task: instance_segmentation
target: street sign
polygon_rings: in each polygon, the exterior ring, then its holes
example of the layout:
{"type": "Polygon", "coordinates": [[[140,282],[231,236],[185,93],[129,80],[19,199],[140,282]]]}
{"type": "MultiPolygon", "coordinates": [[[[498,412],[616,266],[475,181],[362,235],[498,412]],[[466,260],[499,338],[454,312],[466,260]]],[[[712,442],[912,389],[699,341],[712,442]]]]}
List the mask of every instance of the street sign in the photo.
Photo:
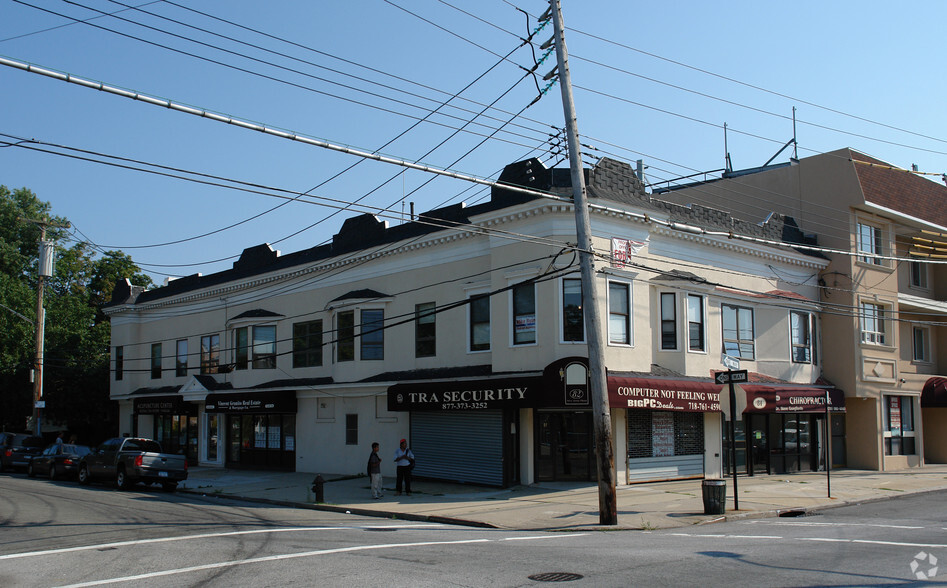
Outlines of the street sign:
{"type": "Polygon", "coordinates": [[[35,408],[41,408],[39,409],[45,408],[45,401],[41,400],[37,401],[35,401],[35,408]]]}
{"type": "Polygon", "coordinates": [[[724,354],[722,358],[722,362],[724,366],[730,370],[739,370],[740,366],[740,361],[738,358],[724,354]]]}
{"type": "Polygon", "coordinates": [[[739,371],[716,372],[714,378],[715,384],[722,384],[746,382],[748,381],[748,370],[737,370],[739,371]]]}

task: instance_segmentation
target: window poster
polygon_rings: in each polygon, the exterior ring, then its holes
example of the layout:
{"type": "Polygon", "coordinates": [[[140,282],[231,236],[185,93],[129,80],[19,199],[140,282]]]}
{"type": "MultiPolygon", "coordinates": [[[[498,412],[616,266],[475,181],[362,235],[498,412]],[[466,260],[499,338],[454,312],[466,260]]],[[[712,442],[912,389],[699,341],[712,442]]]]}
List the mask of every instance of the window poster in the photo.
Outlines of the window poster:
{"type": "Polygon", "coordinates": [[[281,426],[269,426],[267,429],[267,448],[272,449],[279,449],[281,445],[281,426]]]}

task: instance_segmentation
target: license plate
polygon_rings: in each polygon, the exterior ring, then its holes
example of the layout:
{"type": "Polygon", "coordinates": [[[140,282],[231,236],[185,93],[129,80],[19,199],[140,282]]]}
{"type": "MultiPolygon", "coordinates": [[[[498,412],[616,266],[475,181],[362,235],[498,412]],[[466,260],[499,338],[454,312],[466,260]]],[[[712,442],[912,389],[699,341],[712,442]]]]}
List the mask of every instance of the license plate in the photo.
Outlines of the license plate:
{"type": "Polygon", "coordinates": [[[158,473],[159,477],[168,477],[168,472],[165,471],[161,471],[158,473]]]}

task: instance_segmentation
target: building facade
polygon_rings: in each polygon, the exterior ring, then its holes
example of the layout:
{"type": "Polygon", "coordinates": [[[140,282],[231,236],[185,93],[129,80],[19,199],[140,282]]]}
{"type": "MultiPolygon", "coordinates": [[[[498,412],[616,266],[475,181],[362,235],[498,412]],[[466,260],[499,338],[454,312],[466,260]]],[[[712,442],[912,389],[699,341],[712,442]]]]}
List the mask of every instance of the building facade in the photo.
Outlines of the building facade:
{"type": "MultiPolygon", "coordinates": [[[[822,328],[817,278],[829,264],[825,258],[786,246],[806,240],[792,219],[775,214],[764,224],[742,222],[713,208],[680,206],[652,199],[628,165],[604,158],[587,173],[600,300],[586,300],[573,249],[576,242],[569,169],[547,169],[536,159],[508,165],[499,181],[541,192],[549,197],[493,187],[489,203],[442,207],[392,227],[367,214],[348,219],[329,244],[282,256],[265,244],[245,250],[232,269],[205,276],[188,276],[149,291],[121,282],[105,309],[112,323],[111,397],[120,404],[122,433],[153,436],[200,465],[347,474],[363,472],[372,441],[381,443],[383,455],[405,437],[417,456],[417,476],[497,486],[548,480],[594,480],[595,476],[584,304],[597,304],[604,318],[605,357],[618,483],[724,474],[724,428],[715,376],[724,353],[738,359],[751,376],[737,387],[759,416],[761,440],[742,430],[736,439],[742,466],[754,472],[822,468],[827,387],[819,385],[822,328]]],[[[395,473],[391,460],[383,461],[383,475],[395,473]]]]}
{"type": "Polygon", "coordinates": [[[848,398],[845,428],[848,466],[880,470],[920,466],[926,461],[944,463],[947,458],[947,396],[944,392],[947,358],[947,248],[937,253],[935,244],[947,242],[947,186],[848,148],[778,165],[724,174],[723,178],[659,191],[659,197],[676,202],[718,203],[743,219],[761,219],[772,211],[791,216],[808,229],[816,231],[831,263],[819,276],[823,314],[824,371],[827,378],[844,390],[848,398]]]}

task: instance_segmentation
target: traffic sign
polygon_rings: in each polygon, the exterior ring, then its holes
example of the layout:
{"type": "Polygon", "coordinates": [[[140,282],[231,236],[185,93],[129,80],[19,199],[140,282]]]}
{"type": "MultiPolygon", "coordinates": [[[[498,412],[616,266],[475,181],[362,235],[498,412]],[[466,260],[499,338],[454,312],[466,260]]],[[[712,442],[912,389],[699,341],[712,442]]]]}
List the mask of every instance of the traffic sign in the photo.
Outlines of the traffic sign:
{"type": "Polygon", "coordinates": [[[722,357],[722,362],[724,366],[728,368],[728,370],[739,370],[740,366],[740,361],[738,358],[724,354],[722,357]]]}
{"type": "Polygon", "coordinates": [[[748,370],[738,370],[736,371],[716,372],[714,378],[715,384],[722,384],[746,382],[748,381],[748,370]]]}

